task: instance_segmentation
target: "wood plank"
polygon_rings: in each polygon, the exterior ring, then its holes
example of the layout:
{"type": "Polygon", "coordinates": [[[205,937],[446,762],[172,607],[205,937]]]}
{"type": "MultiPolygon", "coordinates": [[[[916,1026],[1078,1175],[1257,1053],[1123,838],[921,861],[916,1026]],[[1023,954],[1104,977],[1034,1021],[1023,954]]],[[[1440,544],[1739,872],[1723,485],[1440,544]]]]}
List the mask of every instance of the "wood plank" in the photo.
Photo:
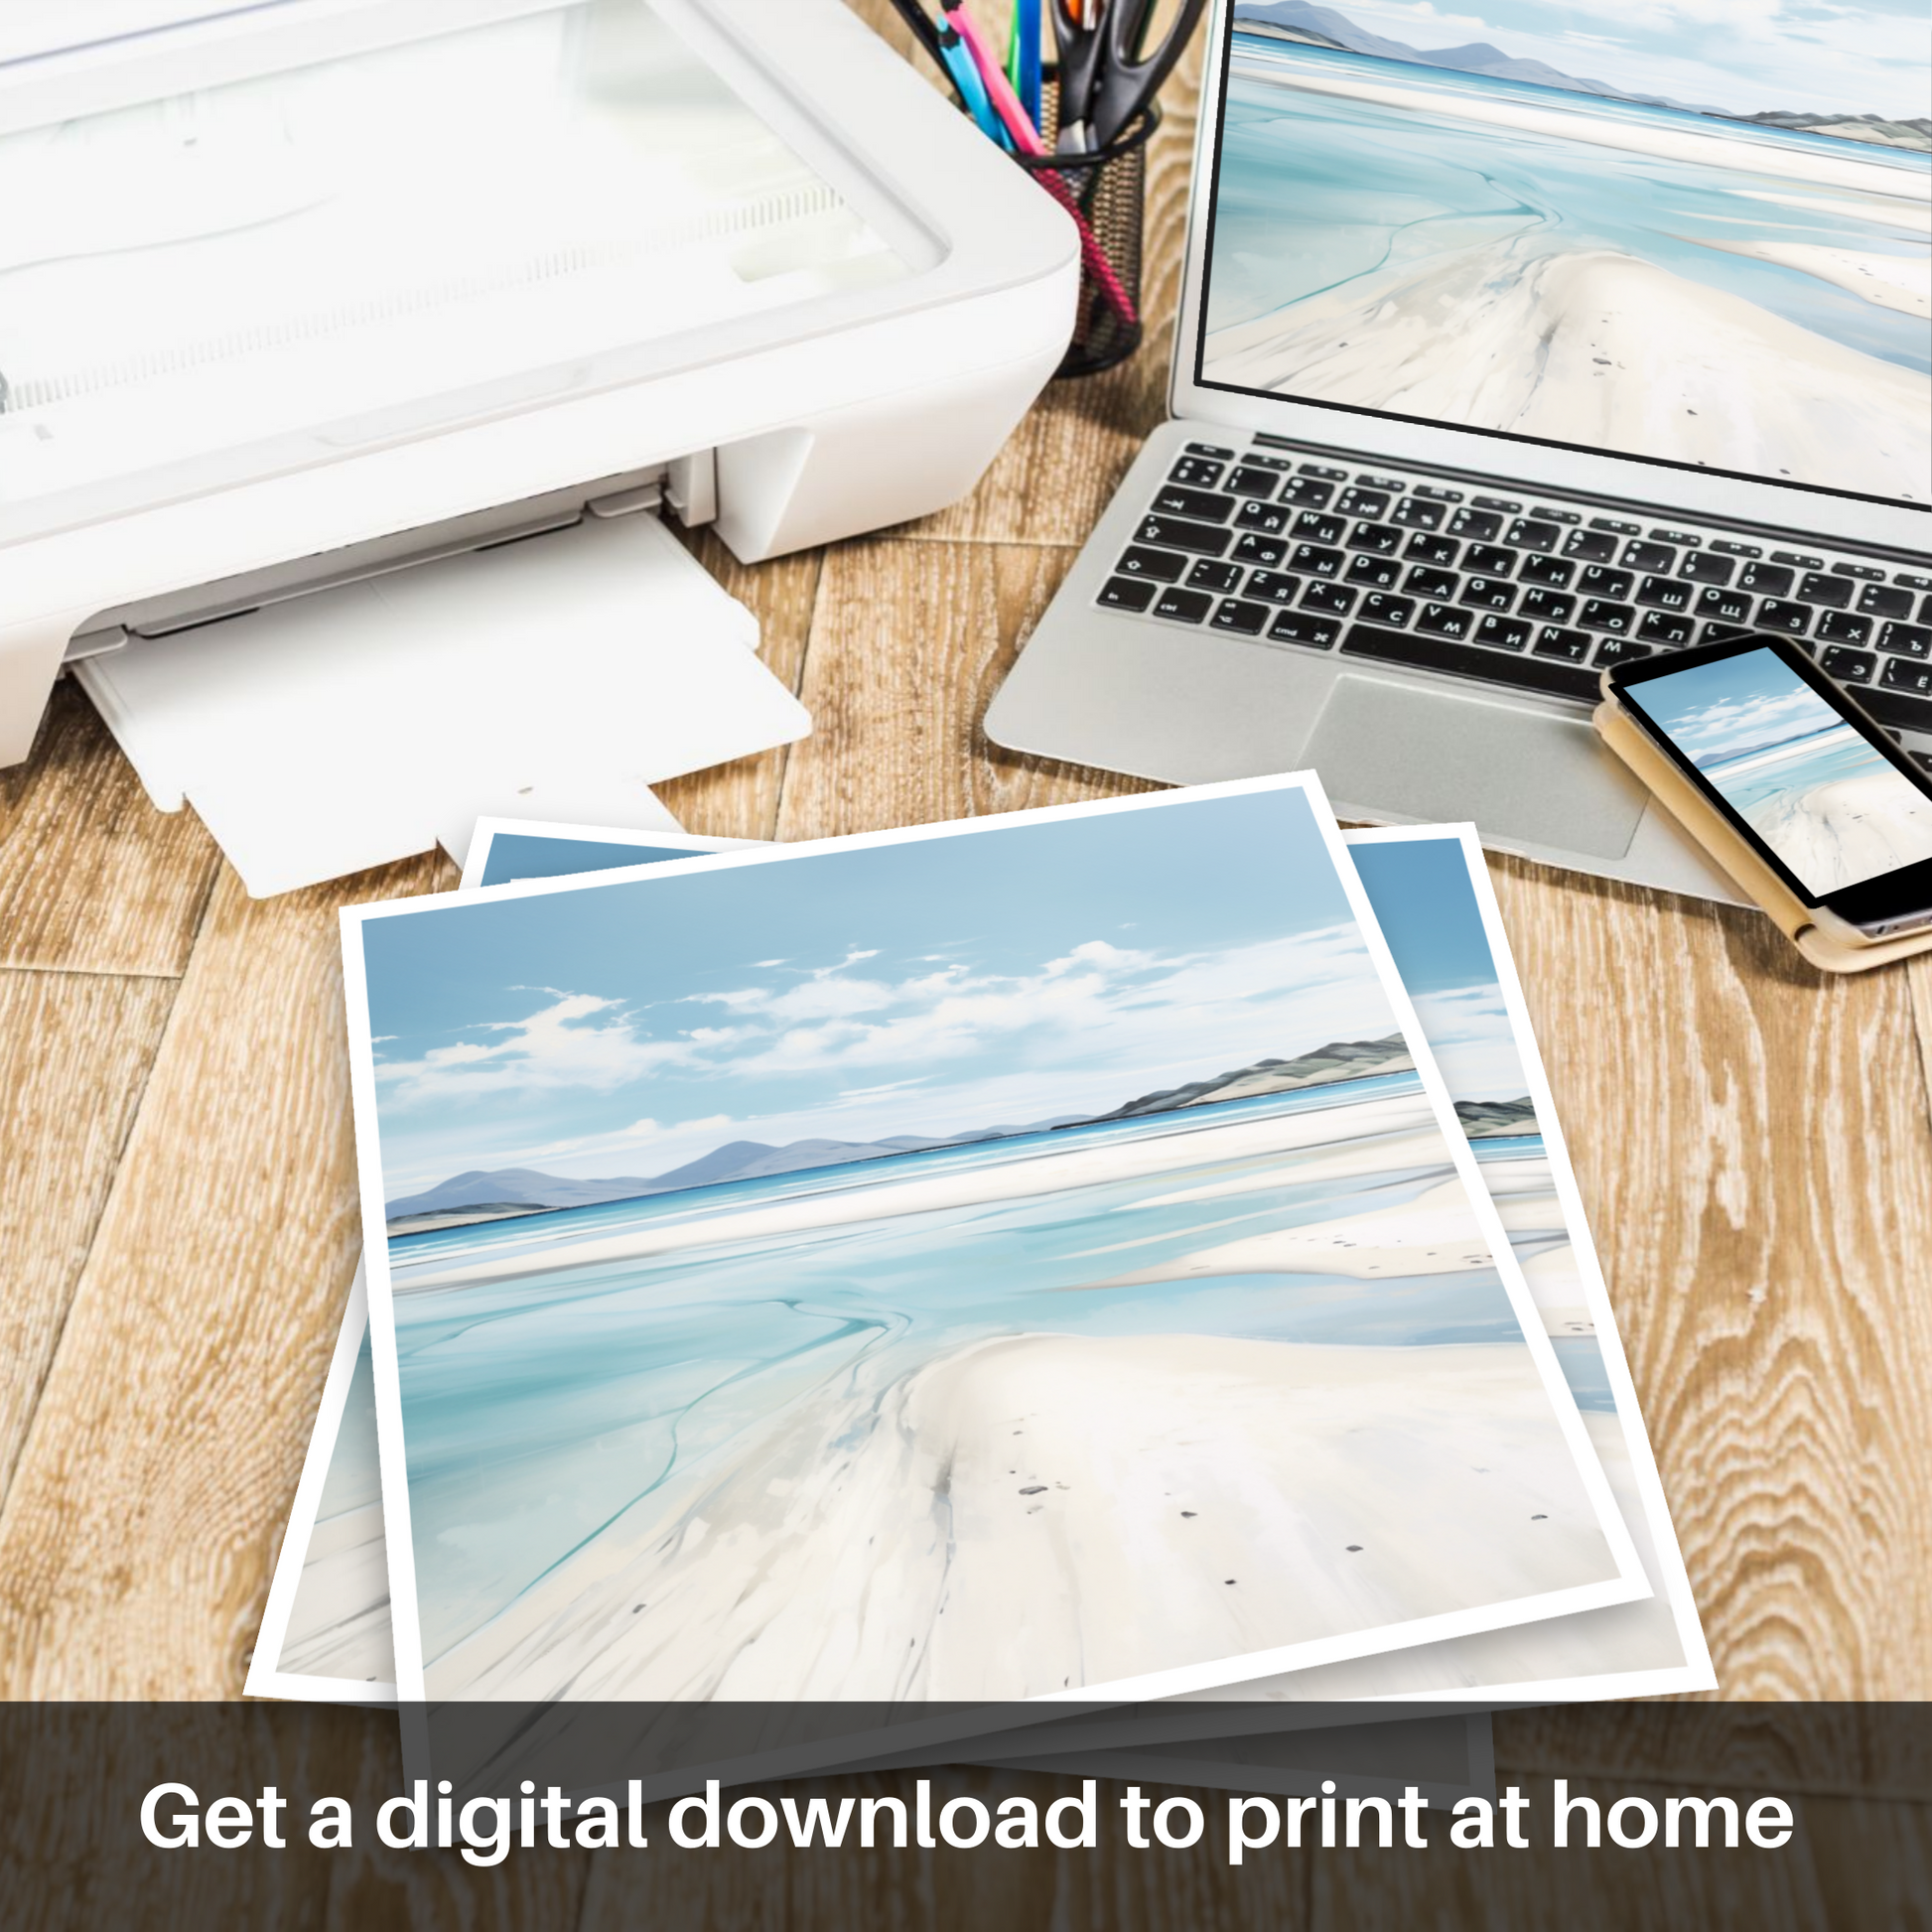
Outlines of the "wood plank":
{"type": "Polygon", "coordinates": [[[796,840],[1108,796],[1154,788],[1116,774],[1017,758],[992,750],[979,728],[985,709],[1071,559],[1064,550],[889,539],[850,542],[827,552],[801,695],[814,715],[814,735],[793,750],[784,782],[778,837],[796,840]]]}
{"type": "Polygon", "coordinates": [[[30,760],[0,771],[0,967],[63,969],[112,974],[177,977],[181,974],[219,860],[211,840],[192,811],[163,815],[151,805],[136,775],[75,682],[65,678],[57,686],[30,760]]]}
{"type": "Polygon", "coordinates": [[[359,1242],[336,913],[340,904],[421,891],[454,878],[446,862],[422,860],[272,900],[252,901],[223,867],[0,1515],[0,1697],[224,1697],[238,1694],[359,1242]]]}
{"type": "Polygon", "coordinates": [[[4,1499],[178,987],[169,979],[0,971],[0,1147],[7,1151],[8,1184],[0,1192],[0,1254],[7,1258],[0,1304],[0,1497],[4,1499]]]}
{"type": "Polygon", "coordinates": [[[1892,970],[1852,977],[1815,973],[1761,916],[1496,859],[1491,868],[1723,1688],[1728,1698],[1927,1698],[1932,1688],[1932,1457],[1923,1429],[1924,1391],[1932,1382],[1932,1300],[1924,1292],[1924,1255],[1932,1250],[1932,1146],[1907,975],[1892,970]]]}
{"type": "MultiPolygon", "coordinates": [[[[739,563],[710,529],[677,532],[692,552],[730,594],[748,606],[759,620],[759,658],[796,694],[800,687],[820,572],[820,551],[808,551],[751,567],[739,563]]],[[[774,836],[780,790],[791,747],[780,748],[663,783],[653,788],[688,831],[716,836],[768,839],[774,836]]]]}

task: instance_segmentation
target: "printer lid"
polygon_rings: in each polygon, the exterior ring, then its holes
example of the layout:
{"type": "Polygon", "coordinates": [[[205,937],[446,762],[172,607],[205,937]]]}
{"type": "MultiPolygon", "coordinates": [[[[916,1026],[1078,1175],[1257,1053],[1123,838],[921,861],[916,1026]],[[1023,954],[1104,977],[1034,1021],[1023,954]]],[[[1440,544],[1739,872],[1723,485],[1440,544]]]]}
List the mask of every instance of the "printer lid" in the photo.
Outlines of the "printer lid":
{"type": "Polygon", "coordinates": [[[891,205],[890,186],[805,155],[773,102],[771,74],[750,89],[701,33],[704,0],[38,0],[8,7],[0,36],[0,544],[290,470],[400,436],[412,437],[815,331],[905,284],[946,251],[927,227],[891,205]]]}

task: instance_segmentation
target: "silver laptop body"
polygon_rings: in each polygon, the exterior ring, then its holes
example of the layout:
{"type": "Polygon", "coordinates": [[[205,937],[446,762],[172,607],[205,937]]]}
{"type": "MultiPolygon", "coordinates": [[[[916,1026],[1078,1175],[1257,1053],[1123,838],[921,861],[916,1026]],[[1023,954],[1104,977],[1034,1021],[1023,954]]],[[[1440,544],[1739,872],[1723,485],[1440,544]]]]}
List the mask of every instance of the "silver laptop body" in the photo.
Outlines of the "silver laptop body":
{"type": "MultiPolygon", "coordinates": [[[[1932,386],[1908,344],[1923,305],[1925,153],[1680,113],[1346,53],[1347,14],[1290,1],[1218,0],[1210,32],[1168,421],[1151,436],[987,714],[987,735],[1009,749],[1183,784],[1314,766],[1342,817],[1381,823],[1473,819],[1490,847],[1608,877],[1732,901],[1739,896],[1596,741],[1588,721],[1600,668],[1618,653],[1670,648],[1748,628],[1798,635],[1932,769],[1932,386]],[[1702,246],[1746,280],[1710,298],[1651,263],[1491,235],[1376,267],[1305,299],[1241,317],[1203,342],[1216,230],[1216,178],[1228,81],[1251,129],[1258,90],[1277,89],[1283,137],[1317,117],[1325,141],[1350,139],[1349,113],[1372,119],[1379,165],[1402,153],[1406,120],[1453,154],[1467,137],[1504,149],[1587,123],[1579,196],[1600,152],[1606,193],[1661,194],[1708,177],[1729,196],[1702,246]],[[1596,407],[1592,378],[1636,412],[1681,406],[1686,420],[1626,437],[1631,447],[1744,448],[1747,461],[1778,470],[1777,424],[1804,421],[1822,487],[1489,431],[1345,401],[1405,357],[1419,372],[1393,379],[1427,398],[1430,365],[1465,366],[1485,302],[1504,312],[1485,352],[1538,403],[1523,362],[1566,355],[1574,409],[1596,407]],[[1767,254],[1752,227],[1864,237],[1893,221],[1862,261],[1902,284],[1865,308],[1829,250],[1815,240],[1767,254]],[[1790,315],[1739,310],[1760,284],[1787,310],[1814,302],[1835,330],[1865,331],[1880,353],[1827,340],[1814,361],[1790,315]],[[1690,425],[1706,393],[1769,424],[1690,425]],[[1635,351],[1681,341],[1682,366],[1624,367],[1635,351]],[[1229,5],[1243,21],[1279,26],[1256,52],[1229,33],[1229,5]],[[1447,318],[1431,340],[1424,297],[1447,318]]],[[[1307,248],[1319,202],[1283,246],[1307,248]]]]}

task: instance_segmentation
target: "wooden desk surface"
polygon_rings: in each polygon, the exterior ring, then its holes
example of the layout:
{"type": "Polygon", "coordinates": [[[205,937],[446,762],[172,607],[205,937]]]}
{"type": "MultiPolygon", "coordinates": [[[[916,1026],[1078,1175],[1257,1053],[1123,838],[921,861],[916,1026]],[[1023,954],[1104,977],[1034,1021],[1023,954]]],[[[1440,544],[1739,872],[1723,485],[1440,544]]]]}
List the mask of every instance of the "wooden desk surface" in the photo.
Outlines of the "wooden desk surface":
{"type": "MultiPolygon", "coordinates": [[[[454,868],[432,857],[265,902],[250,901],[192,813],[159,815],[76,687],[62,684],[31,759],[0,782],[0,1698],[234,1698],[240,1688],[358,1246],[335,908],[454,885],[454,868]]],[[[1491,865],[1725,1699],[1932,1698],[1932,960],[1844,980],[1813,973],[1760,917],[1498,859],[1491,865]]],[[[688,828],[723,835],[796,839],[1111,795],[1131,781],[999,754],[978,732],[983,710],[1147,428],[1160,418],[1169,341],[1165,324],[1126,369],[1050,389],[971,499],[926,521],[747,570],[701,534],[694,547],[762,619],[765,660],[801,694],[816,728],[801,745],[662,787],[688,828]]],[[[1193,118],[1185,86],[1173,90],[1149,182],[1150,307],[1172,314],[1193,118]]]]}

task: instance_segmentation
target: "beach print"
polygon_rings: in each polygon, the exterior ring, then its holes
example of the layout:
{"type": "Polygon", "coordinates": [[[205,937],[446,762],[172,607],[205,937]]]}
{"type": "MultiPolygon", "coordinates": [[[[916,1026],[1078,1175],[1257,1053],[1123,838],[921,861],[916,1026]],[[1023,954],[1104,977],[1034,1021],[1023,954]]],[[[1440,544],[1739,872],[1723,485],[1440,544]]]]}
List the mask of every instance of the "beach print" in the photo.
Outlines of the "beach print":
{"type": "Polygon", "coordinates": [[[1932,801],[1769,649],[1757,649],[1643,682],[1627,694],[1809,893],[1822,897],[1907,866],[1932,862],[1932,801]]]}
{"type": "Polygon", "coordinates": [[[1922,44],[1885,61],[1903,16],[1834,15],[1835,61],[1806,70],[1791,49],[1678,22],[1592,23],[1589,36],[1565,31],[1553,9],[1492,6],[1493,20],[1394,5],[1336,10],[1293,0],[1240,0],[1232,27],[1199,377],[1205,382],[1922,502],[1932,459],[1932,121],[1925,117],[1922,44]]]}
{"type": "Polygon", "coordinates": [[[1063,1693],[1269,1654],[1348,1655],[1433,1615],[1498,1624],[1561,1592],[1564,1607],[1629,1596],[1606,1494],[1557,1415],[1449,1139],[1305,791],[1283,783],[697,871],[360,920],[389,1246],[373,1295],[391,1298],[423,1686],[431,1697],[1012,1698],[1063,1693]]]}

